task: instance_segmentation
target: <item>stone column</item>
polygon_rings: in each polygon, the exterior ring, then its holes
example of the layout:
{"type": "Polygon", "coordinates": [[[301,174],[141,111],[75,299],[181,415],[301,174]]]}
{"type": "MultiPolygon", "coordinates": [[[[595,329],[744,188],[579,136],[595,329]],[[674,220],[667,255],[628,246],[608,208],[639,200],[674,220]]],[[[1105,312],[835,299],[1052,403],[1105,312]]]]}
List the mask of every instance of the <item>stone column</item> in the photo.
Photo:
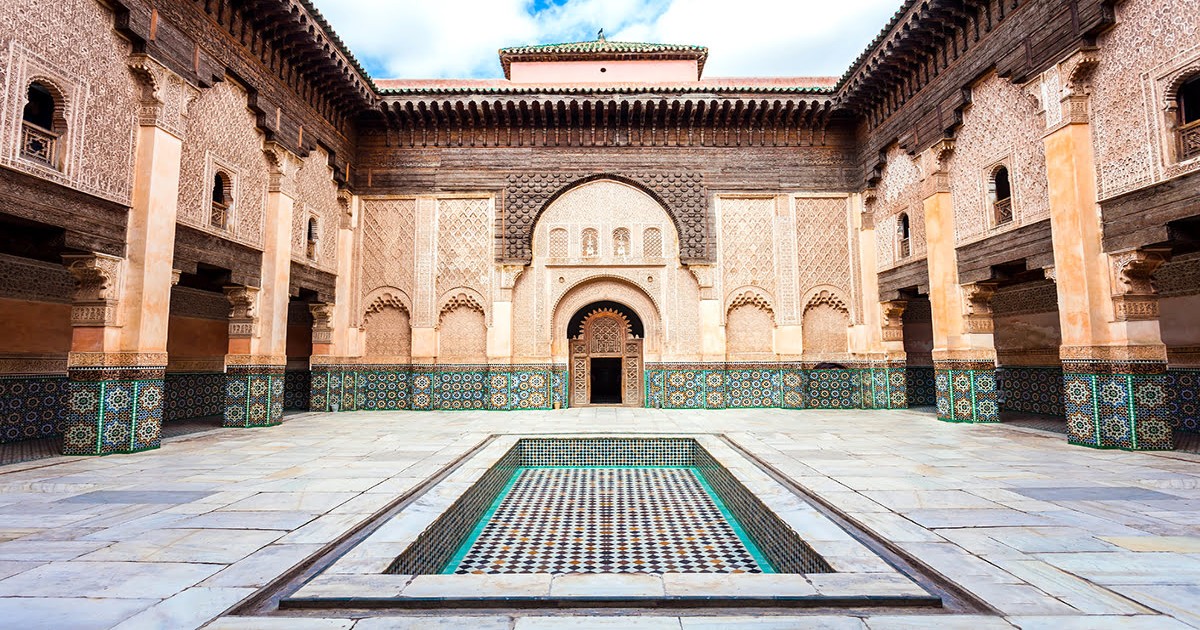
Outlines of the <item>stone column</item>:
{"type": "Polygon", "coordinates": [[[725,331],[722,324],[723,306],[719,293],[715,288],[716,269],[714,265],[696,264],[689,264],[688,268],[698,282],[700,299],[698,307],[699,313],[701,360],[705,362],[724,362],[726,357],[725,331]]]}
{"type": "Polygon", "coordinates": [[[956,259],[955,222],[946,164],[953,151],[953,140],[943,140],[933,147],[926,159],[931,168],[923,183],[923,192],[934,343],[933,354],[938,415],[941,420],[956,422],[998,422],[999,414],[996,393],[996,355],[990,328],[982,323],[979,302],[987,292],[984,285],[960,286],[956,259]]]}
{"type": "Polygon", "coordinates": [[[129,62],[142,90],[134,159],[134,186],[126,229],[126,256],[122,258],[98,254],[64,256],[64,261],[77,283],[73,313],[73,339],[68,364],[71,392],[63,449],[65,454],[94,455],[135,452],[160,446],[165,369],[167,362],[166,346],[181,155],[187,108],[198,92],[173,73],[145,55],[133,55],[129,62]]]}
{"type": "Polygon", "coordinates": [[[300,165],[300,159],[277,143],[266,142],[264,148],[270,171],[265,221],[260,289],[249,287],[232,287],[225,290],[232,304],[229,352],[226,356],[226,397],[224,425],[240,427],[270,426],[282,422],[286,352],[287,315],[290,277],[292,214],[296,196],[294,176],[300,165]]]}
{"type": "Polygon", "coordinates": [[[1051,93],[1043,81],[1043,98],[1049,130],[1044,138],[1062,341],[1060,351],[1064,372],[1064,399],[1069,442],[1093,447],[1156,450],[1174,448],[1166,402],[1166,350],[1159,333],[1157,301],[1150,276],[1166,259],[1167,251],[1137,250],[1109,254],[1102,250],[1102,217],[1098,207],[1092,137],[1088,116],[1089,79],[1099,57],[1085,49],[1051,70],[1064,86],[1061,93],[1051,93]]]}
{"type": "Polygon", "coordinates": [[[856,257],[856,264],[852,265],[860,291],[859,301],[865,306],[861,310],[860,321],[851,327],[850,351],[867,363],[862,378],[864,408],[905,408],[907,404],[907,378],[901,328],[894,328],[888,317],[892,313],[898,319],[906,305],[905,301],[881,302],[878,280],[876,252],[876,236],[872,210],[876,197],[874,188],[868,188],[861,194],[852,195],[851,229],[855,239],[852,255],[856,257]],[[900,335],[898,344],[891,341],[897,331],[900,335]],[[880,303],[880,311],[867,306],[880,303]]]}
{"type": "Polygon", "coordinates": [[[313,353],[310,359],[310,411],[335,411],[356,409],[357,403],[359,375],[355,368],[362,351],[361,335],[354,310],[357,306],[356,294],[358,289],[355,259],[355,232],[361,200],[345,190],[339,191],[340,215],[337,254],[337,274],[333,304],[310,304],[313,320],[313,353]]]}

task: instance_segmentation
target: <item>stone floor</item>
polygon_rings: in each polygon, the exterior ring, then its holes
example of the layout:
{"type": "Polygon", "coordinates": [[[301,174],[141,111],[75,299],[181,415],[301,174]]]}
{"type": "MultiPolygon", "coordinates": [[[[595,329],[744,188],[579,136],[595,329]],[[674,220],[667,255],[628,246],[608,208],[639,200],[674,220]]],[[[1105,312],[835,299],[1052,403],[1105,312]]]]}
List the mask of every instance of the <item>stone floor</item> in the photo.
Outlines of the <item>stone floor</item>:
{"type": "Polygon", "coordinates": [[[949,425],[917,411],[688,411],[594,408],[554,412],[368,412],[297,415],[281,426],[261,429],[220,429],[168,440],[159,451],[99,458],[52,458],[0,467],[0,626],[27,628],[405,628],[674,628],[971,628],[1200,628],[1200,457],[1185,453],[1134,453],[1070,447],[1060,437],[1005,425],[949,425]],[[860,524],[887,539],[990,604],[999,615],[950,615],[813,611],[810,615],[673,616],[657,610],[635,617],[602,610],[591,616],[549,611],[519,615],[484,610],[470,617],[427,616],[233,617],[223,613],[470,449],[488,434],[569,433],[724,433],[860,524]]]}

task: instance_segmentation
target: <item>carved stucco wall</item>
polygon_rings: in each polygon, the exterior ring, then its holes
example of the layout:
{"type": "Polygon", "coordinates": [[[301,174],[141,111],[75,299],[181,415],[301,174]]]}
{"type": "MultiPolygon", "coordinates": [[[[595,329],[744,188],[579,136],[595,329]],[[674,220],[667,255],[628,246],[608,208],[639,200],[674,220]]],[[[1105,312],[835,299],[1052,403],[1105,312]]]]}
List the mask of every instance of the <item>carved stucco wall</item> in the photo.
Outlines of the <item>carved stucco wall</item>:
{"type": "Polygon", "coordinates": [[[1019,87],[991,73],[971,87],[972,102],[963,112],[963,123],[956,135],[955,149],[949,161],[950,189],[954,209],[956,241],[961,245],[1049,217],[1049,201],[1046,177],[1045,153],[1038,107],[1019,87]],[[988,189],[991,172],[1001,162],[1007,167],[1012,188],[1013,222],[994,226],[992,203],[988,189]]]}
{"type": "Polygon", "coordinates": [[[1099,60],[1094,73],[1090,107],[1100,198],[1108,198],[1189,171],[1200,169],[1200,159],[1179,166],[1166,160],[1165,142],[1174,140],[1167,134],[1164,92],[1170,79],[1187,68],[1200,68],[1200,46],[1195,35],[1200,29],[1200,2],[1162,2],[1158,0],[1126,0],[1115,6],[1117,24],[1097,39],[1099,60]]]}
{"type": "Polygon", "coordinates": [[[777,238],[775,217],[777,202],[776,197],[719,197],[719,234],[721,281],[726,304],[745,287],[757,287],[765,293],[769,302],[774,306],[777,286],[775,258],[777,238]]]}
{"type": "MultiPolygon", "coordinates": [[[[849,210],[848,199],[844,197],[797,197],[795,201],[798,274],[797,281],[797,296],[809,295],[817,287],[835,287],[849,307],[854,308],[850,301],[851,296],[855,294],[853,279],[851,238],[849,228],[849,210]]],[[[787,259],[781,255],[781,261],[787,259]]]]}
{"type": "Polygon", "coordinates": [[[268,164],[262,150],[263,137],[256,128],[256,115],[247,108],[247,93],[230,78],[204,90],[192,104],[187,122],[187,134],[183,144],[179,188],[178,222],[258,248],[262,247],[268,179],[268,164]],[[213,179],[218,168],[232,175],[235,200],[232,205],[228,232],[210,226],[213,179]]]}
{"type": "Polygon", "coordinates": [[[770,310],[763,304],[748,302],[729,308],[726,318],[726,350],[728,357],[732,360],[773,359],[773,343],[774,317],[770,310]]]}
{"type": "Polygon", "coordinates": [[[566,322],[575,311],[592,301],[612,299],[636,310],[646,326],[646,360],[686,360],[698,358],[698,288],[692,275],[679,263],[679,240],[674,225],[662,206],[644,192],[624,183],[603,179],[581,184],[561,194],[543,213],[533,232],[533,261],[519,278],[513,291],[513,328],[514,360],[566,359],[566,343],[552,344],[558,336],[565,336],[566,322]],[[657,229],[661,242],[661,256],[644,256],[646,230],[657,229]],[[625,256],[617,256],[613,234],[622,227],[629,231],[630,243],[625,256]],[[583,234],[588,228],[596,231],[598,241],[595,256],[584,256],[583,234]],[[557,235],[555,249],[565,249],[566,257],[551,257],[551,231],[557,235]],[[564,234],[556,230],[565,230],[566,245],[557,244],[564,234]]]}
{"type": "Polygon", "coordinates": [[[882,271],[910,261],[924,259],[926,248],[923,202],[921,192],[922,171],[920,160],[909,155],[898,146],[893,145],[887,152],[881,179],[876,188],[876,200],[872,211],[876,228],[877,269],[882,271]],[[902,260],[897,259],[897,227],[898,216],[905,212],[909,215],[910,229],[910,256],[902,260]]]}
{"type": "Polygon", "coordinates": [[[341,212],[338,200],[338,188],[328,163],[329,157],[326,151],[319,146],[304,159],[296,175],[297,199],[293,211],[292,234],[292,256],[294,260],[336,274],[337,262],[337,234],[341,212]],[[315,262],[307,257],[307,227],[309,218],[317,218],[319,255],[315,262]]]}
{"type": "Polygon", "coordinates": [[[1057,286],[1051,281],[1039,281],[999,288],[993,299],[994,340],[999,363],[1005,365],[1060,366],[1058,351],[1061,341],[1061,332],[1057,301],[1057,286]]]}
{"type": "Polygon", "coordinates": [[[130,46],[113,31],[113,13],[95,0],[31,0],[0,3],[0,85],[5,96],[0,105],[0,163],[119,203],[129,204],[132,190],[134,147],[140,92],[127,64],[130,46]],[[66,95],[67,143],[66,168],[60,173],[18,158],[21,122],[29,82],[34,79],[46,80],[66,95]]]}
{"type": "Polygon", "coordinates": [[[487,328],[483,311],[466,305],[458,305],[441,314],[439,324],[439,339],[438,362],[454,364],[471,363],[487,363],[487,328]]]}
{"type": "Polygon", "coordinates": [[[362,204],[359,239],[360,280],[359,285],[361,289],[359,316],[371,305],[371,298],[383,290],[391,288],[406,296],[409,306],[414,292],[414,265],[415,261],[414,242],[416,199],[365,199],[362,204]]]}
{"type": "Polygon", "coordinates": [[[451,199],[440,199],[437,204],[436,289],[439,305],[445,302],[449,294],[463,288],[471,289],[478,295],[478,299],[486,312],[491,292],[491,273],[494,268],[492,248],[491,200],[486,198],[455,198],[451,199]]]}
{"type": "Polygon", "coordinates": [[[370,362],[404,364],[409,362],[411,355],[411,325],[408,313],[402,306],[389,305],[381,307],[377,312],[369,313],[365,319],[364,328],[366,335],[365,356],[370,362]]]}

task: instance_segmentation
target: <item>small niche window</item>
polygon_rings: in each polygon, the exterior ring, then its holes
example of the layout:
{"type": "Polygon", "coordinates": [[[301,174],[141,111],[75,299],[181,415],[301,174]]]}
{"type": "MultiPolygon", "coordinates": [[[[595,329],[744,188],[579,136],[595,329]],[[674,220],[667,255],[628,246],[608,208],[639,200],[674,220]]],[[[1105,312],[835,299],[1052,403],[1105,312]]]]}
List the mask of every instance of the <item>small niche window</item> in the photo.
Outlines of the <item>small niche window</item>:
{"type": "Polygon", "coordinates": [[[310,217],[307,222],[306,239],[306,255],[311,260],[317,260],[319,253],[319,228],[317,219],[314,217],[310,217]]]}
{"type": "Polygon", "coordinates": [[[229,224],[230,214],[233,197],[232,177],[224,171],[219,171],[214,175],[212,183],[210,225],[214,228],[227,231],[229,224]]]}
{"type": "Polygon", "coordinates": [[[1012,196],[1009,172],[1006,166],[1001,165],[993,169],[989,181],[989,190],[993,212],[993,219],[996,226],[1010,223],[1013,219],[1012,196]]]}
{"type": "Polygon", "coordinates": [[[1200,74],[1192,77],[1179,86],[1177,96],[1177,101],[1179,116],[1179,123],[1178,130],[1181,160],[1185,160],[1200,156],[1200,74]]]}
{"type": "Polygon", "coordinates": [[[21,155],[25,158],[56,169],[61,169],[61,152],[62,138],[66,130],[66,124],[62,112],[62,99],[46,84],[39,82],[32,82],[28,88],[26,101],[23,111],[21,142],[21,155]]]}
{"type": "Polygon", "coordinates": [[[901,213],[898,218],[897,223],[897,234],[898,256],[901,259],[909,257],[911,253],[910,234],[910,221],[907,213],[901,213]]]}

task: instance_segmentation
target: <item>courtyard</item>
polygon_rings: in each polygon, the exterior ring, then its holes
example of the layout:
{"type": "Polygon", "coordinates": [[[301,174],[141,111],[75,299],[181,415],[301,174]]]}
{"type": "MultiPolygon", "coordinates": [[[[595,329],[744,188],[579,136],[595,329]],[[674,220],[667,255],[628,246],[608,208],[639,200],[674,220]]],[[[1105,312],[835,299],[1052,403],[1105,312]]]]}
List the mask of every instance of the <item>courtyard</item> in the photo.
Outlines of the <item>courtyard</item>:
{"type": "MultiPolygon", "coordinates": [[[[920,411],[672,410],[591,408],[532,412],[362,412],[297,414],[273,429],[224,428],[167,439],[160,450],[98,458],[54,457],[0,468],[0,615],[11,628],[421,628],[470,626],[476,628],[915,628],[1170,628],[1200,625],[1196,584],[1200,579],[1200,456],[1062,447],[1061,437],[1007,425],[952,425],[920,411]],[[493,605],[467,607],[448,600],[422,609],[356,607],[352,601],[321,608],[276,608],[274,601],[313,578],[303,571],[313,557],[337,555],[347,536],[489,439],[544,435],[678,436],[712,441],[718,435],[843,519],[893,550],[890,557],[917,564],[949,594],[944,607],[684,606],[647,609],[579,605],[558,609],[504,603],[512,576],[476,576],[476,590],[498,595],[493,605]]],[[[831,573],[804,577],[817,592],[831,573]]]]}

